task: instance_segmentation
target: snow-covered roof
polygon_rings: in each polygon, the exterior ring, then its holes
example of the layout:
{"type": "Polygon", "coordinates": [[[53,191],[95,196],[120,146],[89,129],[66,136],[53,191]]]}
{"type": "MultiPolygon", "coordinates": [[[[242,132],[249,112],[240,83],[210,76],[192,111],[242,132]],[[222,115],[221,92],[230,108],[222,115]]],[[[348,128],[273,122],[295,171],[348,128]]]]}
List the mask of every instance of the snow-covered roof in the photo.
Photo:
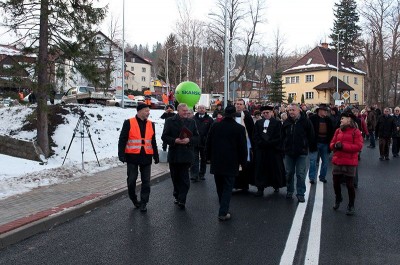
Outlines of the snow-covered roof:
{"type": "Polygon", "coordinates": [[[0,53],[1,55],[16,56],[21,56],[36,57],[36,55],[32,54],[25,54],[20,50],[16,48],[9,46],[0,44],[0,53]]]}

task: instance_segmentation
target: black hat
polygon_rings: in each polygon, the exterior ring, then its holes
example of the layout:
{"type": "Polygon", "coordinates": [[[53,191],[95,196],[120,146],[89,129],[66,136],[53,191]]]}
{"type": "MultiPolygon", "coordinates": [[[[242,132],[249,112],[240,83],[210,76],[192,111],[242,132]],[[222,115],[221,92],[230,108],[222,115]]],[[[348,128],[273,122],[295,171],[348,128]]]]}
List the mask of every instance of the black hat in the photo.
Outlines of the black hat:
{"type": "Polygon", "coordinates": [[[319,108],[320,109],[327,111],[329,110],[328,106],[325,104],[321,104],[316,108],[316,112],[318,112],[319,108]]]}
{"type": "Polygon", "coordinates": [[[137,107],[137,112],[139,112],[141,110],[145,108],[149,108],[149,106],[148,105],[143,103],[139,103],[137,107]]]}
{"type": "Polygon", "coordinates": [[[226,117],[227,116],[233,116],[236,112],[236,108],[234,106],[230,105],[229,105],[225,108],[224,112],[226,117]]]}
{"type": "Polygon", "coordinates": [[[353,114],[351,110],[347,110],[349,111],[344,111],[341,115],[341,117],[349,117],[354,121],[358,120],[357,119],[357,117],[353,114]]]}
{"type": "Polygon", "coordinates": [[[261,106],[260,109],[261,113],[262,112],[265,110],[273,110],[274,109],[273,106],[261,106]]]}
{"type": "Polygon", "coordinates": [[[172,104],[168,104],[167,106],[166,104],[165,110],[167,110],[169,108],[173,110],[175,110],[174,106],[172,104]]]}

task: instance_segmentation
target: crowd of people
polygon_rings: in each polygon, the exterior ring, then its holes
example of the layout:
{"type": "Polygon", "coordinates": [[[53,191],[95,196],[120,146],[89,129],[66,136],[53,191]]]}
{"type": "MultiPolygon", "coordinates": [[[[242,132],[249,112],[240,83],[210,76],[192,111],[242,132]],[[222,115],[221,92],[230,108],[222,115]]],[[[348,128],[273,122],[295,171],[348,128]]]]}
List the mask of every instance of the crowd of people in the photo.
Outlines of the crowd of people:
{"type": "MultiPolygon", "coordinates": [[[[328,167],[331,159],[332,167],[332,180],[335,193],[335,203],[332,209],[337,210],[343,200],[341,185],[345,183],[348,193],[347,215],[354,215],[355,190],[358,186],[358,165],[364,141],[369,141],[369,148],[375,148],[376,139],[379,139],[379,157],[381,161],[389,160],[389,148],[391,144],[393,158],[399,157],[400,132],[400,107],[383,109],[383,114],[377,106],[366,106],[363,110],[351,105],[331,106],[324,104],[316,106],[293,103],[286,105],[252,107],[246,106],[245,101],[239,98],[232,104],[223,109],[220,103],[212,115],[208,115],[205,106],[199,105],[195,114],[184,103],[178,104],[176,114],[173,105],[168,105],[161,118],[166,119],[162,136],[164,152],[168,149],[168,160],[173,187],[174,202],[179,208],[184,209],[191,182],[195,183],[205,180],[206,164],[210,163],[210,172],[214,177],[219,203],[218,219],[223,222],[232,218],[229,209],[232,192],[248,192],[250,185],[257,187],[256,197],[262,197],[266,188],[271,187],[275,193],[286,186],[286,198],[291,199],[295,195],[299,203],[305,202],[307,164],[309,164],[308,182],[312,185],[318,180],[322,183],[327,183],[329,178],[328,167]]],[[[154,138],[154,130],[147,120],[147,114],[140,114],[146,107],[139,106],[137,116],[124,122],[119,141],[119,159],[128,163],[128,185],[129,195],[134,205],[145,212],[150,188],[142,184],[142,202],[138,201],[132,185],[138,174],[138,165],[147,179],[148,172],[146,166],[142,171],[143,163],[150,165],[152,159],[140,160],[131,159],[135,156],[153,157],[155,162],[159,161],[154,138]],[[138,127],[132,119],[142,119],[138,127]],[[132,140],[134,152],[130,151],[132,140]]]]}

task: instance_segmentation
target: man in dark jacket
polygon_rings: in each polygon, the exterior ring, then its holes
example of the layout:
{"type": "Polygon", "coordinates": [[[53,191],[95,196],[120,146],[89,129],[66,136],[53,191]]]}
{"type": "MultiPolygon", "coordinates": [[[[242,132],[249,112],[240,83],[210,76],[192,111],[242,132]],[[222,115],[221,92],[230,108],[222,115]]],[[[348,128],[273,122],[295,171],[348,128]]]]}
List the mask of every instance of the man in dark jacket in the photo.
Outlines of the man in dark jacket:
{"type": "MultiPolygon", "coordinates": [[[[165,107],[165,111],[161,116],[160,118],[166,120],[168,118],[172,117],[176,115],[174,112],[174,106],[169,104],[165,107]]],[[[162,144],[162,147],[163,151],[166,151],[167,147],[167,145],[164,141],[162,144]]]]}
{"type": "Polygon", "coordinates": [[[216,123],[211,127],[207,141],[206,147],[207,157],[211,162],[210,169],[210,173],[214,175],[220,206],[218,216],[219,220],[222,221],[228,220],[232,217],[229,211],[229,206],[235,178],[239,173],[239,165],[243,167],[246,163],[247,157],[247,148],[245,128],[235,122],[234,118],[236,111],[234,106],[227,106],[225,109],[225,118],[220,122],[216,123]]]}
{"type": "Polygon", "coordinates": [[[234,186],[235,189],[240,189],[243,191],[247,191],[249,188],[249,184],[254,184],[254,166],[252,150],[253,142],[253,138],[254,122],[250,114],[246,109],[245,102],[243,99],[239,98],[240,99],[236,99],[235,104],[236,111],[235,118],[236,122],[245,127],[246,131],[247,148],[248,152],[247,163],[242,169],[239,174],[236,178],[234,186]]]}
{"type": "Polygon", "coordinates": [[[199,144],[194,147],[194,159],[193,164],[190,169],[191,177],[191,181],[196,182],[201,180],[205,180],[206,164],[205,149],[206,139],[209,131],[214,120],[206,113],[206,107],[203,105],[198,105],[197,109],[197,113],[194,115],[193,119],[195,120],[196,124],[199,134],[199,144]]]}
{"type": "Polygon", "coordinates": [[[390,111],[388,107],[384,108],[384,112],[378,119],[375,131],[376,131],[376,134],[379,138],[379,148],[380,156],[379,158],[382,162],[382,160],[389,160],[389,152],[390,140],[396,129],[395,121],[394,120],[393,116],[389,115],[390,111]]]}
{"type": "Polygon", "coordinates": [[[327,115],[329,109],[326,104],[320,104],[316,110],[316,114],[313,114],[310,118],[314,131],[314,138],[309,147],[310,150],[309,159],[310,164],[309,169],[309,179],[311,184],[315,183],[317,172],[317,160],[320,156],[322,162],[319,176],[319,180],[324,183],[327,183],[326,177],[329,159],[329,145],[332,138],[334,134],[334,130],[331,119],[327,115]]]}
{"type": "Polygon", "coordinates": [[[297,180],[296,186],[297,198],[299,202],[305,202],[304,196],[306,189],[305,183],[306,171],[306,161],[309,149],[309,145],[314,141],[314,131],[313,126],[309,119],[302,115],[299,106],[293,103],[288,106],[289,118],[282,124],[282,137],[285,156],[285,166],[287,182],[287,198],[292,198],[294,190],[294,174],[296,174],[297,180]]]}
{"type": "Polygon", "coordinates": [[[375,131],[377,119],[376,113],[374,108],[370,106],[367,106],[366,111],[367,109],[367,117],[366,124],[367,122],[367,127],[369,134],[370,145],[366,147],[371,148],[375,148],[376,143],[375,140],[376,136],[375,131]]]}
{"type": "Polygon", "coordinates": [[[148,105],[144,104],[139,104],[137,108],[137,113],[136,117],[124,121],[120,135],[118,145],[118,157],[121,162],[127,162],[127,181],[129,198],[131,199],[135,207],[140,208],[141,212],[146,212],[149,199],[150,189],[150,179],[152,158],[154,158],[155,165],[159,163],[159,157],[155,135],[155,128],[154,123],[147,119],[150,113],[150,109],[148,105]],[[139,202],[136,195],[136,182],[138,175],[138,168],[140,169],[141,177],[141,201],[139,202]]]}
{"type": "Polygon", "coordinates": [[[394,158],[398,158],[399,157],[400,141],[400,107],[398,106],[394,109],[394,113],[393,117],[395,122],[396,127],[393,136],[392,153],[394,158]]]}
{"type": "Polygon", "coordinates": [[[195,121],[192,119],[188,119],[188,112],[189,114],[188,106],[184,103],[180,103],[177,108],[178,114],[173,117],[167,119],[165,123],[161,139],[169,145],[168,153],[168,157],[167,159],[169,164],[171,176],[174,188],[173,195],[175,199],[174,203],[178,205],[181,209],[185,209],[186,198],[190,187],[189,173],[189,169],[194,158],[193,147],[198,145],[199,137],[195,121]]]}
{"type": "Polygon", "coordinates": [[[255,183],[258,190],[255,196],[259,197],[263,196],[264,188],[269,187],[273,187],[275,192],[279,192],[279,188],[286,186],[286,180],[281,147],[281,131],[282,123],[273,117],[273,106],[262,106],[260,110],[263,118],[255,123],[254,134],[254,148],[255,176],[255,183]]]}

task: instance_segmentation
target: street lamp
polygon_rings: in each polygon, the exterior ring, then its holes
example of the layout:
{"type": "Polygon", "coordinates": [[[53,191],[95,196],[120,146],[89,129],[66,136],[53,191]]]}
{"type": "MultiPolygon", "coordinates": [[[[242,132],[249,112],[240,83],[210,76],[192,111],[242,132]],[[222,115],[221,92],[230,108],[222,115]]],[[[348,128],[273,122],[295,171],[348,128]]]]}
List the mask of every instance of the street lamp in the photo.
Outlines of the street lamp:
{"type": "Polygon", "coordinates": [[[225,0],[225,29],[224,48],[224,107],[228,106],[227,105],[228,95],[229,79],[229,49],[228,30],[228,0],[225,0]]]}
{"type": "Polygon", "coordinates": [[[174,48],[178,45],[174,45],[172,46],[168,48],[167,47],[166,54],[166,74],[167,90],[167,94],[168,94],[170,90],[169,79],[169,75],[168,66],[169,64],[168,53],[171,48],[174,48]]]}
{"type": "Polygon", "coordinates": [[[339,30],[337,34],[336,35],[338,36],[337,43],[337,77],[336,92],[338,95],[339,91],[339,56],[340,52],[339,50],[340,40],[340,36],[341,32],[345,31],[343,30],[339,30]]]}
{"type": "Polygon", "coordinates": [[[124,51],[125,53],[124,42],[124,17],[125,11],[124,13],[125,7],[125,0],[123,0],[123,12],[122,19],[123,17],[122,28],[122,66],[121,70],[122,78],[122,90],[121,105],[123,109],[124,107],[124,95],[125,77],[125,70],[124,72],[125,66],[125,56],[124,51]]]}

